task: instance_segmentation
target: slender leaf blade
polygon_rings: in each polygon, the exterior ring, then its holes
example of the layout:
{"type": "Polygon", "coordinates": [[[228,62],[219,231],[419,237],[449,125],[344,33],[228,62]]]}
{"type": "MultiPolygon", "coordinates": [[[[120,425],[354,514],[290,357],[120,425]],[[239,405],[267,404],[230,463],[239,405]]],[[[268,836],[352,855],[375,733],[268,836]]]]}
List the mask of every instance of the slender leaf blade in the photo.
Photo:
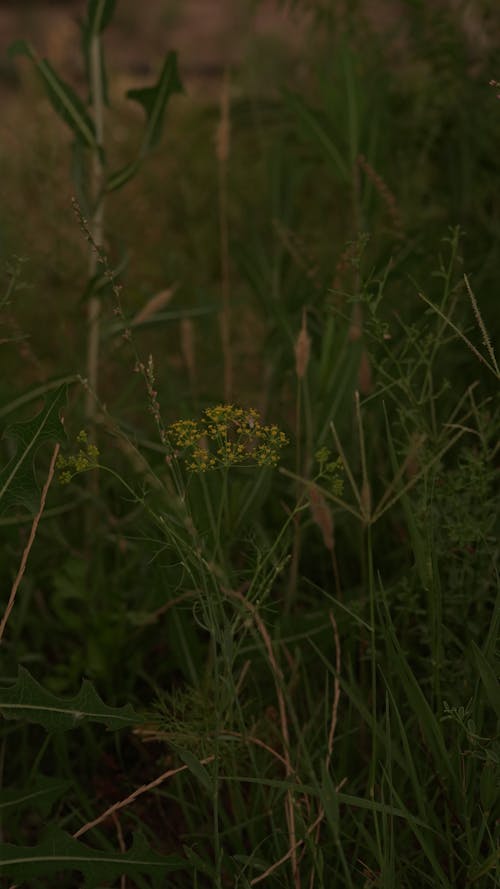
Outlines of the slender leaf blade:
{"type": "Polygon", "coordinates": [[[191,772],[205,789],[210,793],[212,790],[212,781],[210,776],[206,769],[190,751],[176,745],[176,749],[183,761],[191,772]]]}
{"type": "Polygon", "coordinates": [[[301,97],[289,91],[285,91],[284,97],[286,103],[300,126],[303,136],[320,148],[325,158],[337,172],[341,181],[348,182],[350,177],[347,164],[319,117],[304,101],[301,97]]]}
{"type": "Polygon", "coordinates": [[[91,35],[101,34],[110,23],[114,14],[116,4],[116,0],[89,0],[88,10],[87,27],[91,35]]]}
{"type": "Polygon", "coordinates": [[[134,177],[140,166],[140,159],[135,159],[134,161],[122,167],[113,173],[111,173],[107,179],[105,188],[108,193],[119,189],[134,177]]]}
{"type": "Polygon", "coordinates": [[[10,48],[9,52],[11,56],[19,54],[28,56],[35,66],[42,80],[48,98],[57,114],[69,127],[80,142],[88,148],[97,149],[96,135],[94,123],[87,110],[83,101],[66,82],[62,80],[46,59],[40,59],[31,45],[26,41],[16,41],[10,48]]]}
{"type": "Polygon", "coordinates": [[[495,671],[478,646],[472,641],[471,643],[474,659],[480,675],[490,706],[494,709],[498,719],[500,720],[500,684],[495,671]]]}
{"type": "Polygon", "coordinates": [[[178,71],[177,58],[177,52],[170,51],[166,56],[158,81],[154,86],[141,89],[135,89],[127,91],[127,98],[137,101],[145,110],[147,122],[141,150],[141,156],[145,156],[161,139],[164,117],[168,102],[172,94],[183,92],[183,88],[178,71]]]}

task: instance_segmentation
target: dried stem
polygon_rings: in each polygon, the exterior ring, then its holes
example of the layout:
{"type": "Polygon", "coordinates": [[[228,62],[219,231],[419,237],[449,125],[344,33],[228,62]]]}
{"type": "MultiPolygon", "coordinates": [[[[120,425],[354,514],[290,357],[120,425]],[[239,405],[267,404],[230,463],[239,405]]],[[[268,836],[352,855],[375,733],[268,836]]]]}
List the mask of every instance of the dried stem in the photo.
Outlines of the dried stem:
{"type": "MultiPolygon", "coordinates": [[[[127,797],[115,803],[93,820],[88,822],[73,834],[73,838],[77,839],[92,829],[97,826],[123,808],[129,805],[142,795],[156,788],[167,779],[187,770],[188,766],[184,765],[177,768],[168,770],[152,781],[139,787],[127,797]]],[[[201,766],[213,761],[215,757],[212,755],[200,761],[201,766]]]]}
{"type": "Polygon", "coordinates": [[[54,475],[56,462],[60,448],[59,442],[54,447],[47,478],[42,490],[39,509],[33,521],[28,541],[24,550],[18,572],[14,581],[6,608],[0,624],[0,643],[2,639],[6,625],[14,605],[17,592],[25,572],[27,562],[36,534],[40,520],[44,510],[48,491],[54,475]]]}
{"type": "MultiPolygon", "coordinates": [[[[276,659],[271,639],[256,607],[244,597],[241,592],[233,590],[223,590],[227,594],[238,599],[251,613],[257,628],[262,637],[275,683],[284,749],[284,756],[286,776],[290,777],[296,774],[291,764],[290,751],[290,741],[285,701],[282,686],[284,679],[281,669],[276,659]]],[[[300,874],[298,869],[297,854],[298,845],[296,837],[295,817],[292,790],[288,789],[286,797],[285,811],[289,835],[290,848],[284,860],[291,859],[293,879],[296,889],[300,889],[300,874]]]]}

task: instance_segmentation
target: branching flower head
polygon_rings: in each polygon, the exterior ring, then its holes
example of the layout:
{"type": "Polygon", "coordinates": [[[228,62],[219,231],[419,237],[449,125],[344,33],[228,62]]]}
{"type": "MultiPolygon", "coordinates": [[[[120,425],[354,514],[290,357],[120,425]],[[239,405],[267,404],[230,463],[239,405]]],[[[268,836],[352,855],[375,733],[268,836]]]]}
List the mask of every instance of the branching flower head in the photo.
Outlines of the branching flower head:
{"type": "Polygon", "coordinates": [[[96,445],[88,441],[88,435],[83,429],[77,434],[76,441],[80,446],[77,454],[66,457],[59,454],[56,465],[60,471],[59,480],[61,484],[67,484],[72,480],[75,475],[98,468],[99,451],[96,445]]]}
{"type": "Polygon", "coordinates": [[[258,412],[254,408],[246,409],[229,404],[206,408],[200,420],[180,420],[170,425],[167,430],[167,435],[174,449],[190,471],[199,472],[239,465],[276,466],[279,460],[280,451],[288,442],[286,435],[275,425],[266,425],[261,422],[258,412]]]}

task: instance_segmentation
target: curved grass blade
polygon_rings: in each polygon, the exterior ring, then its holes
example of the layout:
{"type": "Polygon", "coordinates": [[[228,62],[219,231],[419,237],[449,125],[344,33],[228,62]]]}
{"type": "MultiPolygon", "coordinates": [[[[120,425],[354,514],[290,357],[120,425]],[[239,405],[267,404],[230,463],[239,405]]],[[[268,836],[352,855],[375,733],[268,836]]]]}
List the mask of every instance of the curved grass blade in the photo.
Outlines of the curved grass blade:
{"type": "Polygon", "coordinates": [[[318,116],[304,101],[301,97],[289,91],[285,91],[284,97],[286,104],[294,115],[300,127],[302,135],[309,141],[316,144],[321,150],[325,158],[336,172],[342,182],[349,182],[350,177],[347,164],[318,116]]]}

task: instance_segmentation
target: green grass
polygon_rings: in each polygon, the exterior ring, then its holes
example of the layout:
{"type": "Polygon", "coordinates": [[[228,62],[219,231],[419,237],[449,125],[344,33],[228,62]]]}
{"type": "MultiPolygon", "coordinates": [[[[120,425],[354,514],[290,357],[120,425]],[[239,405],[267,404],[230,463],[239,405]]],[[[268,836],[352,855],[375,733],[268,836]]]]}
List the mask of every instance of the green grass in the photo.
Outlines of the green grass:
{"type": "MultiPolygon", "coordinates": [[[[96,233],[73,211],[68,134],[28,79],[10,112],[24,126],[22,151],[4,153],[5,193],[0,220],[4,269],[0,363],[0,573],[4,594],[1,623],[0,872],[6,883],[32,887],[201,887],[252,886],[331,889],[491,889],[499,884],[498,483],[498,367],[495,352],[498,275],[498,210],[492,198],[499,175],[500,109],[488,81],[498,74],[499,46],[474,60],[457,17],[406,3],[407,54],[395,62],[386,43],[369,30],[356,3],[342,23],[327,4],[316,4],[301,64],[295,71],[285,48],[272,48],[259,76],[260,43],[232,78],[231,141],[227,170],[212,146],[219,106],[178,95],[169,106],[163,140],[124,189],[107,195],[97,279],[88,283],[88,242],[96,233]],[[87,302],[91,296],[101,301],[95,413],[86,408],[87,302]],[[200,472],[199,426],[172,427],[180,419],[202,424],[216,466],[200,472]],[[231,399],[243,412],[204,413],[222,402],[228,362],[234,367],[231,399]],[[220,336],[223,287],[231,291],[231,355],[220,336]],[[277,464],[262,451],[275,426],[287,435],[277,464]],[[142,323],[133,323],[144,304],[170,286],[174,293],[142,323]],[[42,510],[39,497],[58,445],[62,451],[42,510]],[[229,232],[230,270],[221,261],[221,229],[229,232]],[[262,71],[275,72],[276,83],[266,84],[262,71]],[[226,176],[227,206],[219,196],[226,176]]],[[[139,118],[120,104],[106,112],[106,153],[113,171],[135,156],[139,118]]]]}

